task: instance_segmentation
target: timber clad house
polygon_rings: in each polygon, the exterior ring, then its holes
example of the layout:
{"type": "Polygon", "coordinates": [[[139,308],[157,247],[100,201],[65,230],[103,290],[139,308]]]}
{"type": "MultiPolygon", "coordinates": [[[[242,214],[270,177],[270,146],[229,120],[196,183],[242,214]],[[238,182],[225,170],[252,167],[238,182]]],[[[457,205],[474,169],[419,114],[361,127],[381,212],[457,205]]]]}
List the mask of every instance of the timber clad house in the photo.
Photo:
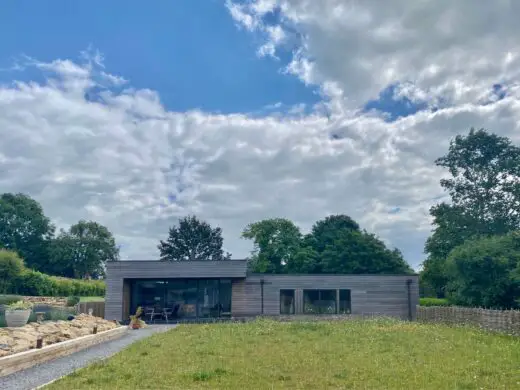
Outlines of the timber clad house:
{"type": "Polygon", "coordinates": [[[120,261],[107,263],[106,278],[105,318],[109,320],[127,321],[130,315],[135,313],[137,307],[143,307],[145,321],[179,321],[192,319],[260,316],[321,315],[382,315],[414,320],[419,298],[418,275],[402,275],[282,274],[257,274],[247,272],[247,260],[226,260],[222,261],[120,261]]]}

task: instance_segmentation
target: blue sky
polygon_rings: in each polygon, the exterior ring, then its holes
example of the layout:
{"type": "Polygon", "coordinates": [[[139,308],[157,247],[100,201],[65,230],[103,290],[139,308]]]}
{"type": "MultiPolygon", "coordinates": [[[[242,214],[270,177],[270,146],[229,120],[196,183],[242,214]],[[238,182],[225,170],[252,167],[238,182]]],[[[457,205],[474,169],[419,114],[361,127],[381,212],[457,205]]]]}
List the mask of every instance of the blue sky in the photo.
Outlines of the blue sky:
{"type": "MultiPolygon", "coordinates": [[[[0,19],[0,35],[5,37],[0,48],[0,68],[8,68],[21,53],[45,62],[61,58],[78,58],[79,52],[91,46],[104,54],[106,68],[128,79],[134,88],[147,88],[158,91],[164,104],[171,110],[180,111],[199,108],[206,111],[227,113],[257,111],[268,105],[280,102],[288,106],[301,103],[313,104],[321,99],[313,89],[305,86],[295,77],[281,74],[279,70],[282,64],[270,58],[259,58],[256,54],[258,44],[252,35],[238,29],[222,2],[214,0],[186,0],[151,2],[127,1],[99,1],[79,2],[64,0],[40,2],[22,0],[4,4],[0,19]]],[[[9,72],[0,72],[0,80],[5,82],[15,77],[9,72]]],[[[24,75],[15,75],[22,80],[24,75]]]]}
{"type": "MultiPolygon", "coordinates": [[[[129,80],[134,88],[148,88],[159,92],[162,101],[169,110],[180,111],[200,109],[205,111],[226,113],[239,112],[262,112],[264,107],[281,102],[284,108],[303,103],[309,107],[322,99],[314,87],[306,86],[294,76],[282,74],[280,70],[285,65],[283,52],[280,60],[257,57],[259,39],[236,26],[223,2],[215,0],[182,0],[166,2],[108,1],[73,2],[64,0],[41,2],[23,0],[6,3],[0,16],[0,34],[6,38],[0,46],[0,68],[9,68],[20,55],[27,55],[41,61],[50,61],[60,58],[78,58],[79,52],[91,46],[104,54],[106,68],[129,80]]],[[[422,108],[404,99],[398,101],[392,100],[392,85],[376,99],[367,102],[366,110],[378,110],[388,113],[390,120],[413,113],[422,108]]],[[[36,74],[15,74],[0,71],[0,81],[6,82],[13,79],[36,78],[36,74]]]]}

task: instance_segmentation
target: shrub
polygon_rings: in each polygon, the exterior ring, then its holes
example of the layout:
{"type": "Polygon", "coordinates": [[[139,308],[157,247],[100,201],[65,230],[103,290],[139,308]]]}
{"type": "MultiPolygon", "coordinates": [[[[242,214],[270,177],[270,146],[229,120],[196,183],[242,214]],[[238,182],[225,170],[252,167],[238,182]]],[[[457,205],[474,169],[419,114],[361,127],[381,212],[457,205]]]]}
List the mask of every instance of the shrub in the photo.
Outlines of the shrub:
{"type": "Polygon", "coordinates": [[[104,296],[105,292],[105,285],[104,281],[77,280],[47,275],[33,270],[26,270],[16,280],[15,292],[18,294],[34,296],[104,296]]]}
{"type": "Polygon", "coordinates": [[[76,296],[69,296],[67,299],[67,306],[69,307],[77,305],[80,301],[80,297],[76,296]]]}
{"type": "Polygon", "coordinates": [[[451,304],[449,300],[448,299],[440,298],[420,298],[420,306],[451,306],[451,304]]]}
{"type": "Polygon", "coordinates": [[[0,295],[0,305],[8,305],[12,303],[17,302],[24,299],[20,296],[16,295],[0,295]]]}
{"type": "Polygon", "coordinates": [[[9,250],[1,249],[0,252],[0,293],[8,293],[12,287],[12,281],[16,279],[24,270],[24,265],[23,260],[19,257],[17,253],[9,250]]]}
{"type": "Polygon", "coordinates": [[[25,310],[32,309],[33,306],[31,302],[20,300],[20,301],[12,303],[6,306],[6,310],[25,310]]]}

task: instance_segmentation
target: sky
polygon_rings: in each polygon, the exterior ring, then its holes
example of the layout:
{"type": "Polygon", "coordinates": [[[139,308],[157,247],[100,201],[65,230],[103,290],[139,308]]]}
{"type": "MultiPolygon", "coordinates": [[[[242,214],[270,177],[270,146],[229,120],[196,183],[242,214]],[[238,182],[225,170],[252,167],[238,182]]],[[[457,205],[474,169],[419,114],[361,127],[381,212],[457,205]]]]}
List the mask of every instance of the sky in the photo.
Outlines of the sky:
{"type": "Polygon", "coordinates": [[[3,5],[0,21],[0,133],[0,191],[23,192],[37,200],[58,228],[66,228],[83,218],[98,221],[113,231],[124,259],[158,259],[157,243],[181,217],[193,214],[223,229],[224,249],[241,259],[250,253],[253,244],[239,237],[246,224],[270,217],[290,218],[306,233],[316,221],[330,214],[347,214],[401,252],[416,270],[424,259],[423,246],[432,229],[429,208],[437,202],[449,200],[438,183],[447,173],[434,165],[434,160],[446,153],[451,138],[482,127],[520,143],[520,91],[518,85],[520,69],[520,27],[515,17],[520,13],[520,3],[512,0],[488,2],[433,0],[395,0],[387,2],[372,0],[278,0],[222,1],[212,0],[77,2],[64,1],[38,2],[20,0],[3,5]]]}

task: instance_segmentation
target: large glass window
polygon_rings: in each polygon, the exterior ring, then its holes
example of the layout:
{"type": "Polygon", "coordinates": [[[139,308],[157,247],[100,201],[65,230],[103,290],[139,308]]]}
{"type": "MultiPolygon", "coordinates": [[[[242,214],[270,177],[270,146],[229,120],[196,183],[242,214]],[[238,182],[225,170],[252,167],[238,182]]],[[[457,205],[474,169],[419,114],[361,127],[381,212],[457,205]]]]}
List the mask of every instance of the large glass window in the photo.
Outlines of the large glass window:
{"type": "Polygon", "coordinates": [[[199,290],[198,311],[199,309],[198,317],[213,317],[218,316],[219,308],[219,280],[200,280],[199,283],[199,290]]]}
{"type": "Polygon", "coordinates": [[[165,308],[171,309],[174,315],[178,317],[197,317],[198,289],[198,281],[191,279],[172,279],[167,281],[166,292],[166,303],[165,308]]]}
{"type": "Polygon", "coordinates": [[[280,314],[294,314],[295,312],[295,291],[293,290],[289,290],[285,289],[287,290],[280,290],[280,314]]]}
{"type": "Polygon", "coordinates": [[[304,304],[303,311],[306,314],[337,314],[336,290],[304,290],[303,293],[304,304]]]}
{"type": "Polygon", "coordinates": [[[351,314],[351,291],[348,289],[342,289],[340,290],[339,291],[339,313],[342,314],[351,314]]]}
{"type": "Polygon", "coordinates": [[[220,315],[231,316],[232,294],[232,281],[229,279],[220,279],[220,289],[219,293],[220,303],[220,315]]]}
{"type": "MultiPolygon", "coordinates": [[[[134,312],[139,305],[148,312],[152,309],[157,313],[162,313],[168,310],[170,318],[212,317],[231,316],[232,283],[231,279],[167,279],[163,280],[132,280],[131,285],[131,312],[134,312]]],[[[161,314],[157,314],[157,319],[161,319],[161,314]]]]}

